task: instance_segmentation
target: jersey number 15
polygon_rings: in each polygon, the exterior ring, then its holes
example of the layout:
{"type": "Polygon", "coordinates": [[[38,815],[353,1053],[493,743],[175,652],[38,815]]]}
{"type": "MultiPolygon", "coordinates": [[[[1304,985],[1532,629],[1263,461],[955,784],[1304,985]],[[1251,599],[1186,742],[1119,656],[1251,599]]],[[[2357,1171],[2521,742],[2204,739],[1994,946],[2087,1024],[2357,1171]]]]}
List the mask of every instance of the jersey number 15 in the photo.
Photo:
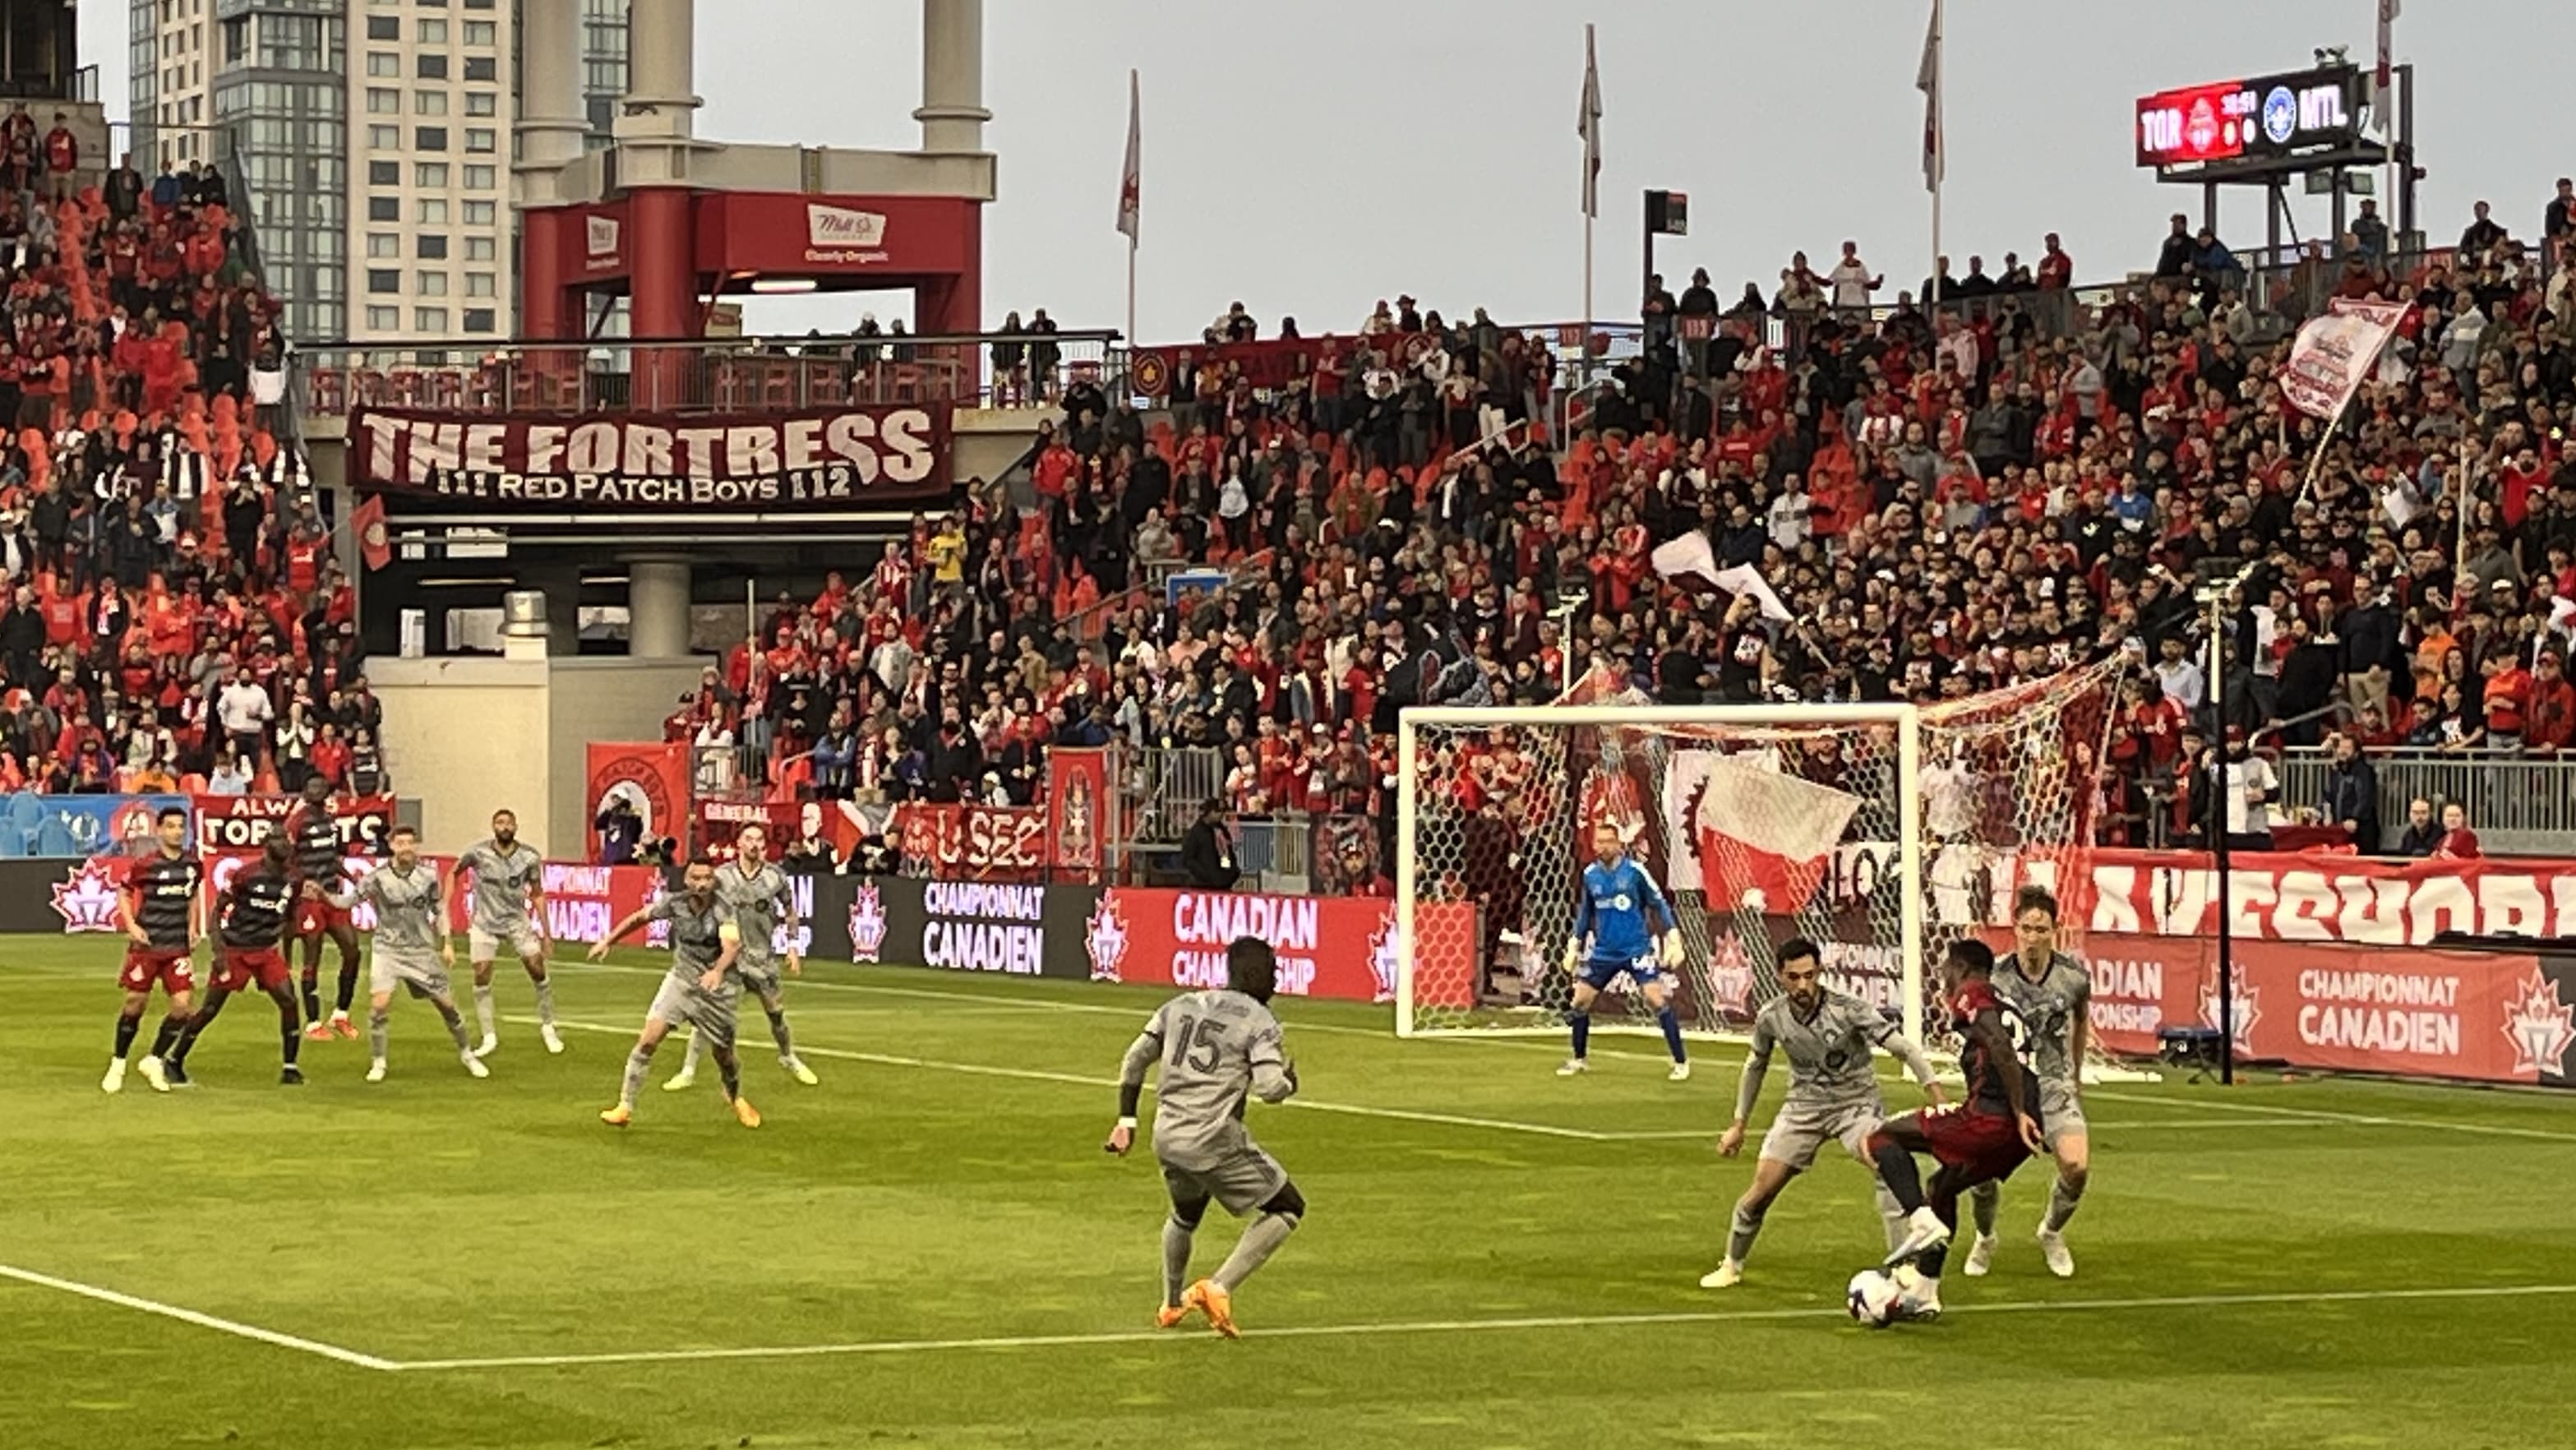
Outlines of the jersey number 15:
{"type": "Polygon", "coordinates": [[[1199,1073],[1211,1073],[1217,1068],[1226,1031],[1224,1023],[1211,1019],[1194,1019],[1184,1018],[1173,1035],[1169,1065],[1176,1068],[1186,1065],[1199,1073]]]}

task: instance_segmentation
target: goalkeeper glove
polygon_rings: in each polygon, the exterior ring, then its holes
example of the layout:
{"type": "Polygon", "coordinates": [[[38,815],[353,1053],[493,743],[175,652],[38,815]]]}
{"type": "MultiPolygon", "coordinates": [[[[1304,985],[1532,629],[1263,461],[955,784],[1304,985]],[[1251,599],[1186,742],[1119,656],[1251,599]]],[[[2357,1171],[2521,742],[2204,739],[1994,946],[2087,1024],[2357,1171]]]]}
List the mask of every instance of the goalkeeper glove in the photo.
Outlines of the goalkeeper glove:
{"type": "Polygon", "coordinates": [[[1680,933],[1676,930],[1665,935],[1662,942],[1661,960],[1663,967],[1669,970],[1677,970],[1681,967],[1684,957],[1684,945],[1680,933]]]}
{"type": "Polygon", "coordinates": [[[1581,966],[1583,955],[1582,941],[1578,938],[1569,941],[1564,953],[1564,969],[1570,974],[1576,972],[1581,966]]]}

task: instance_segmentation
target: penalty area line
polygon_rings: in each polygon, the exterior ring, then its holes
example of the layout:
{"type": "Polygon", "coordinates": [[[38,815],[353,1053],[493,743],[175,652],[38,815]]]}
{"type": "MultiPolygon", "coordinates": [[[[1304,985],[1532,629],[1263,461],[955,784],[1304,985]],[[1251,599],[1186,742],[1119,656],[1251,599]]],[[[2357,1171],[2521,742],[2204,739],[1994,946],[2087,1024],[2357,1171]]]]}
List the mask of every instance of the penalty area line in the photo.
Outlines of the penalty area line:
{"type": "Polygon", "coordinates": [[[97,1286],[0,1263],[0,1279],[12,1280],[323,1358],[371,1371],[390,1372],[404,1367],[388,1359],[97,1286]]]}
{"type": "MultiPolygon", "coordinates": [[[[405,1372],[559,1368],[611,1365],[1093,1347],[1204,1341],[1204,1334],[1143,1330],[1094,1333],[905,1340],[734,1348],[710,1348],[402,1361],[390,1367],[405,1372]]],[[[2195,1295],[2120,1299],[2010,1301],[1948,1308],[1945,1317],[2309,1305],[2358,1302],[2491,1299],[2576,1295],[2576,1283],[2195,1295]]],[[[1840,1307],[1818,1305],[1764,1309],[1654,1312],[1616,1315],[1573,1315],[1245,1328],[1245,1339],[1304,1339],[1797,1321],[1844,1316],[1840,1307]]]]}

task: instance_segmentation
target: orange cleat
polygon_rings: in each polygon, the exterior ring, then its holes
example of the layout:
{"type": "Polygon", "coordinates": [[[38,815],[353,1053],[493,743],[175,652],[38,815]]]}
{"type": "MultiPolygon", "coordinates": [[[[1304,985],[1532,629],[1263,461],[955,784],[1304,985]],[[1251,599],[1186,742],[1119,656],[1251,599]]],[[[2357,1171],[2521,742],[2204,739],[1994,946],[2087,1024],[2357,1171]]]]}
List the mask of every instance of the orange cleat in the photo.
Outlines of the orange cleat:
{"type": "Polygon", "coordinates": [[[601,1121],[611,1126],[622,1128],[630,1124],[633,1116],[632,1109],[622,1102],[604,1111],[599,1114],[601,1121]]]}
{"type": "Polygon", "coordinates": [[[1205,1314],[1212,1328],[1218,1335],[1231,1339],[1240,1339],[1240,1332],[1232,1317],[1229,1293],[1211,1280],[1202,1280],[1195,1283],[1185,1292],[1182,1309],[1184,1313],[1194,1308],[1205,1314]]]}
{"type": "Polygon", "coordinates": [[[303,1031],[303,1036],[309,1040],[321,1041],[332,1039],[332,1031],[326,1022],[318,1019],[307,1024],[303,1031]]]}
{"type": "Polygon", "coordinates": [[[745,1099],[737,1097],[732,1102],[734,1114],[741,1125],[747,1128],[758,1128],[762,1122],[761,1114],[745,1099]]]}
{"type": "Polygon", "coordinates": [[[1157,1328],[1168,1330],[1178,1327],[1184,1322],[1191,1311],[1187,1303],[1177,1306],[1166,1306],[1158,1308],[1155,1318],[1157,1328]]]}
{"type": "Polygon", "coordinates": [[[345,1040],[356,1040],[360,1034],[348,1017],[342,1014],[335,1014],[330,1020],[330,1030],[338,1037],[345,1040]]]}

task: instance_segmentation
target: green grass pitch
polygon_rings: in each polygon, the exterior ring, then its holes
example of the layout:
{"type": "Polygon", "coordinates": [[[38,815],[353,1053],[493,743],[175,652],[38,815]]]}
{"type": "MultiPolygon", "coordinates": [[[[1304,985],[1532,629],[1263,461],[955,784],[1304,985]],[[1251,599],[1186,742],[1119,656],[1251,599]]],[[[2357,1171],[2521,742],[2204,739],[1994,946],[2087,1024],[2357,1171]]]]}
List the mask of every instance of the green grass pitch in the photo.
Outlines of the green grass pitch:
{"type": "MultiPolygon", "coordinates": [[[[1116,1061],[1156,993],[818,964],[788,997],[820,1088],[790,1083],[746,1022],[746,1088],[768,1123],[741,1130],[712,1090],[647,1094],[629,1131],[599,1124],[659,968],[646,952],[557,972],[571,1051],[543,1055],[524,978],[503,968],[504,1041],[487,1082],[467,1079],[426,1008],[397,1007],[389,1082],[363,1085],[364,1043],[309,1044],[304,1090],[275,1087],[273,1017],[258,998],[236,1002],[196,1055],[192,1093],[103,1095],[117,942],[0,939],[0,1447],[927,1447],[1903,1445],[2324,1447],[2565,1445],[2576,1384],[2576,1104],[2560,1097],[2357,1081],[2096,1089],[2094,1186],[2071,1234],[2080,1277],[2048,1278],[2029,1236],[2046,1178],[2033,1167],[2007,1191],[2004,1251],[1991,1278],[1949,1280],[1944,1322],[1872,1333],[1843,1317],[1840,1288],[1880,1243],[1862,1170],[1828,1160],[1777,1204],[1742,1288],[1701,1292],[1751,1164],[1710,1151],[1735,1091],[1734,1051],[1704,1049],[1695,1081],[1668,1085],[1651,1042],[1613,1040],[1588,1079],[1556,1080],[1557,1042],[1396,1042],[1382,1010],[1283,1002],[1305,1105],[1254,1109],[1255,1134],[1290,1166],[1313,1208],[1297,1236],[1237,1300],[1247,1339],[1152,1331],[1162,1199],[1150,1160],[1104,1157],[1116,1061]]],[[[1212,1213],[1200,1253],[1212,1269],[1235,1225],[1212,1213]]]]}

